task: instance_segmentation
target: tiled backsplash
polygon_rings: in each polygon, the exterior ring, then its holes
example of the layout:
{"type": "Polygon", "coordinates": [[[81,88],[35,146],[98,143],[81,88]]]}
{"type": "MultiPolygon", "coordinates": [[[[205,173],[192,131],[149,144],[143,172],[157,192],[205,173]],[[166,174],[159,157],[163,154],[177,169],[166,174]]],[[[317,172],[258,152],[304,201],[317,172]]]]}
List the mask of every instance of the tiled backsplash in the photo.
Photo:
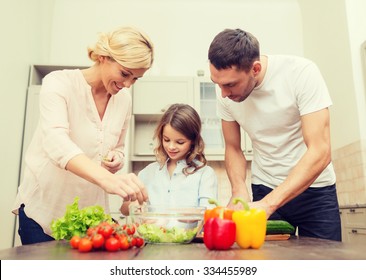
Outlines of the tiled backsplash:
{"type": "Polygon", "coordinates": [[[339,204],[341,206],[361,204],[366,204],[366,140],[361,140],[343,147],[332,152],[332,158],[337,178],[337,189],[339,204]]]}

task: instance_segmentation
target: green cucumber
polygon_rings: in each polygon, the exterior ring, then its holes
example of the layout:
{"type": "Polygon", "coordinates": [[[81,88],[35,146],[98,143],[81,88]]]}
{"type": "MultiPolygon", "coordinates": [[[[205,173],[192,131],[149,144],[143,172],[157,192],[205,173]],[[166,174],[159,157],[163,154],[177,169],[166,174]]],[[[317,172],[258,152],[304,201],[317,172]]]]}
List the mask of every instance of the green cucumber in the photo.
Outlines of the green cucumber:
{"type": "Polygon", "coordinates": [[[295,227],[286,221],[282,220],[267,220],[266,233],[267,234],[294,234],[295,232],[295,227]]]}

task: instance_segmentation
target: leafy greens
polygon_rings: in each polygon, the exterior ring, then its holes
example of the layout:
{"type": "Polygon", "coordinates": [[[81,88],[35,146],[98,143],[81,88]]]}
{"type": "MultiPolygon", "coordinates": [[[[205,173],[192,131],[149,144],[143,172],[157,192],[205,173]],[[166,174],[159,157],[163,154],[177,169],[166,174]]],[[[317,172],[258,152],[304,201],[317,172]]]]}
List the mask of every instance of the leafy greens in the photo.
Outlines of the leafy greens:
{"type": "Polygon", "coordinates": [[[51,224],[52,236],[57,240],[65,239],[69,240],[75,235],[81,236],[85,234],[88,228],[94,226],[98,225],[101,221],[113,221],[110,215],[105,213],[103,208],[98,205],[93,206],[89,206],[79,209],[78,202],[80,197],[75,197],[73,204],[67,205],[65,215],[57,220],[53,220],[51,224]]]}
{"type": "Polygon", "coordinates": [[[137,229],[140,235],[142,235],[144,239],[151,243],[185,243],[191,241],[195,236],[197,232],[197,228],[192,229],[188,229],[173,227],[169,229],[153,224],[142,224],[137,229]]]}

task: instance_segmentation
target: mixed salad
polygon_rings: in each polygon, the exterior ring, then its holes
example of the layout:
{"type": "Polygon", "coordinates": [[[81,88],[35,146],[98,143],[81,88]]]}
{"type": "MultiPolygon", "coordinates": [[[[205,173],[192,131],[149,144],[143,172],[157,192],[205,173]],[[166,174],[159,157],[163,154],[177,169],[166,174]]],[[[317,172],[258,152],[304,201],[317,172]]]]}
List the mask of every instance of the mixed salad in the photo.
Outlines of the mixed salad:
{"type": "Polygon", "coordinates": [[[188,229],[176,227],[167,228],[154,224],[143,224],[137,227],[137,231],[147,242],[152,243],[186,243],[191,241],[195,236],[197,232],[197,228],[188,229]]]}

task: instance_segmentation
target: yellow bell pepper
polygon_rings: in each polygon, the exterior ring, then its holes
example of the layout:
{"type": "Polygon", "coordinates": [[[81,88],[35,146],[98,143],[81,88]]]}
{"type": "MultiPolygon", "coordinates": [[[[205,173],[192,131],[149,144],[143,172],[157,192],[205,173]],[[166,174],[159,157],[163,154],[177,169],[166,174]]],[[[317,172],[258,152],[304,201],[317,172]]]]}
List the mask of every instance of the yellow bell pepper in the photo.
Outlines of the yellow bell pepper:
{"type": "Polygon", "coordinates": [[[236,225],[236,242],[238,246],[244,249],[251,248],[257,249],[261,247],[265,241],[266,231],[266,225],[267,219],[265,210],[259,209],[254,208],[250,209],[247,203],[243,199],[239,198],[235,198],[233,201],[234,204],[240,202],[244,205],[244,210],[233,211],[232,219],[236,225]]]}

